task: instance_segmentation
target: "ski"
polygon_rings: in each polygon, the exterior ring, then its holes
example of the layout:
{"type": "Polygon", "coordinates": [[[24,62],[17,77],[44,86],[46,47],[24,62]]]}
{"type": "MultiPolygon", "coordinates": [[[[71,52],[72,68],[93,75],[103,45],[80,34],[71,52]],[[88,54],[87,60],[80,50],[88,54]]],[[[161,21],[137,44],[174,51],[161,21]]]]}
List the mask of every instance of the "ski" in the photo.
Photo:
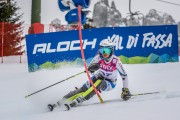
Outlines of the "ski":
{"type": "Polygon", "coordinates": [[[74,100],[73,102],[69,104],[65,103],[64,105],[67,111],[68,111],[73,107],[77,106],[77,104],[74,100]]]}
{"type": "MultiPolygon", "coordinates": [[[[55,107],[60,106],[58,107],[62,108],[63,111],[69,111],[74,107],[83,107],[88,106],[102,104],[99,102],[94,103],[86,104],[77,105],[76,102],[73,102],[69,104],[68,103],[64,103],[56,105],[57,104],[48,104],[48,108],[51,113],[53,111],[55,107]]],[[[114,100],[108,100],[104,101],[104,103],[115,102],[119,102],[124,100],[116,99],[112,99],[114,100]]]]}
{"type": "Polygon", "coordinates": [[[64,104],[65,107],[68,112],[70,110],[70,106],[68,104],[64,104]]]}
{"type": "Polygon", "coordinates": [[[67,103],[57,104],[59,105],[55,104],[49,104],[47,105],[48,109],[48,110],[52,112],[53,111],[55,107],[59,106],[59,107],[63,108],[64,111],[69,111],[71,108],[76,106],[77,105],[75,101],[73,101],[73,102],[69,104],[67,103]]]}
{"type": "MultiPolygon", "coordinates": [[[[72,109],[71,108],[75,107],[79,107],[88,106],[102,104],[101,102],[98,102],[86,104],[78,104],[78,101],[72,101],[71,103],[68,103],[64,102],[66,103],[61,102],[63,103],[53,104],[48,104],[49,111],[53,111],[56,106],[61,106],[59,107],[63,108],[64,111],[68,111],[72,109]]],[[[132,97],[135,96],[133,97],[140,96],[148,95],[152,94],[150,95],[154,94],[158,94],[166,92],[167,91],[163,91],[159,92],[155,92],[145,93],[133,94],[131,95],[132,97]]],[[[105,100],[103,104],[114,102],[123,102],[123,100],[118,98],[118,99],[105,100]]],[[[133,98],[129,99],[131,100],[127,100],[130,101],[135,99],[133,98]]]]}

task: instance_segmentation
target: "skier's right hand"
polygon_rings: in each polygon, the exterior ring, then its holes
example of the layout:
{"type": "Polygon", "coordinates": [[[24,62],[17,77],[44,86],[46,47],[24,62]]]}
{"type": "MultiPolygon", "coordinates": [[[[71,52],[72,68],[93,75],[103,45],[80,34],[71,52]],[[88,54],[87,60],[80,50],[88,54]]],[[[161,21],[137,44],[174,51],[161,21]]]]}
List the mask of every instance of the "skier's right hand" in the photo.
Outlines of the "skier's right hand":
{"type": "Polygon", "coordinates": [[[88,66],[88,71],[91,73],[93,73],[99,69],[99,64],[97,63],[93,63],[88,66]]]}
{"type": "Polygon", "coordinates": [[[131,98],[131,94],[128,88],[122,88],[121,98],[125,101],[129,100],[131,98]]]}

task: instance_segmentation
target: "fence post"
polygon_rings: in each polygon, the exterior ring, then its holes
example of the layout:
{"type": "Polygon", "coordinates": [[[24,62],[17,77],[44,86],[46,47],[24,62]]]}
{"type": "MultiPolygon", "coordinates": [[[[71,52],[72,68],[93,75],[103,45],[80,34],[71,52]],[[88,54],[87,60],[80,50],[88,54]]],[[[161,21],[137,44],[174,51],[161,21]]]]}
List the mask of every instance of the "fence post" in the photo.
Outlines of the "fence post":
{"type": "Polygon", "coordinates": [[[4,22],[2,22],[2,53],[1,57],[2,55],[1,59],[2,58],[1,62],[3,63],[3,57],[4,47],[3,49],[4,43],[4,22]]]}
{"type": "Polygon", "coordinates": [[[22,63],[22,49],[21,40],[20,43],[20,63],[22,63]]]}

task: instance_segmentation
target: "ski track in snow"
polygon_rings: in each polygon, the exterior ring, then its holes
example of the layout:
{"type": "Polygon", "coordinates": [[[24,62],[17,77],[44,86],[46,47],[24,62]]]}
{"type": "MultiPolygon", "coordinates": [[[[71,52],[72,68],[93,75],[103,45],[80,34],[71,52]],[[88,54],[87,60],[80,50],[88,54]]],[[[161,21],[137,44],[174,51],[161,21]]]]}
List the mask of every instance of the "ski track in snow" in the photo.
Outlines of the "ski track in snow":
{"type": "Polygon", "coordinates": [[[69,111],[63,111],[62,107],[57,108],[52,112],[48,112],[47,105],[49,103],[54,103],[61,99],[64,95],[70,91],[76,89],[73,87],[80,87],[87,79],[86,74],[82,74],[78,76],[59,84],[45,90],[30,97],[25,99],[24,97],[29,94],[55,83],[84,70],[84,67],[74,66],[66,66],[62,68],[54,70],[43,70],[36,72],[32,73],[28,73],[26,63],[21,64],[17,63],[0,64],[0,77],[1,75],[0,86],[1,95],[0,104],[0,120],[55,120],[64,119],[69,120],[76,119],[80,120],[84,119],[88,120],[97,119],[110,120],[108,119],[120,120],[122,119],[131,120],[135,118],[139,120],[154,120],[158,119],[169,120],[179,120],[180,98],[180,73],[179,75],[180,67],[180,62],[176,63],[148,64],[124,65],[124,67],[127,72],[129,76],[129,87],[132,94],[140,93],[161,91],[165,91],[158,94],[145,95],[141,96],[134,96],[128,101],[122,101],[120,97],[122,85],[121,79],[118,75],[118,80],[116,88],[111,91],[107,92],[102,92],[101,97],[104,99],[105,103],[101,104],[96,96],[90,100],[85,102],[80,106],[73,108],[69,111]]]}

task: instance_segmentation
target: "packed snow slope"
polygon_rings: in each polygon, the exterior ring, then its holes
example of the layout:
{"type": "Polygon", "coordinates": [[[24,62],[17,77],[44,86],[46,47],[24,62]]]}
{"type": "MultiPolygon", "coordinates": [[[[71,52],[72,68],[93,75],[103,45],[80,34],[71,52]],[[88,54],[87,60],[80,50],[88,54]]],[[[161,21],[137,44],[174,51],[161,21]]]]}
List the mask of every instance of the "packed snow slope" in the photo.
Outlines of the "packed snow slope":
{"type": "Polygon", "coordinates": [[[54,103],[61,99],[64,95],[70,91],[76,89],[73,87],[80,87],[87,79],[86,74],[82,74],[45,90],[34,95],[26,99],[25,96],[36,91],[55,83],[84,70],[84,67],[74,66],[66,66],[62,68],[54,70],[42,70],[37,72],[31,73],[28,72],[27,63],[8,63],[0,64],[0,120],[99,120],[111,120],[109,119],[118,120],[179,120],[180,106],[180,62],[176,63],[150,64],[123,65],[128,74],[129,78],[129,88],[132,94],[142,93],[147,92],[153,92],[160,91],[160,94],[137,96],[132,97],[129,101],[122,101],[120,97],[122,85],[122,81],[119,75],[117,85],[115,89],[111,91],[101,93],[101,96],[106,103],[100,104],[97,96],[95,96],[91,99],[83,103],[83,106],[73,108],[69,111],[63,111],[62,108],[55,109],[53,112],[48,112],[47,105],[49,103],[54,103]]]}

